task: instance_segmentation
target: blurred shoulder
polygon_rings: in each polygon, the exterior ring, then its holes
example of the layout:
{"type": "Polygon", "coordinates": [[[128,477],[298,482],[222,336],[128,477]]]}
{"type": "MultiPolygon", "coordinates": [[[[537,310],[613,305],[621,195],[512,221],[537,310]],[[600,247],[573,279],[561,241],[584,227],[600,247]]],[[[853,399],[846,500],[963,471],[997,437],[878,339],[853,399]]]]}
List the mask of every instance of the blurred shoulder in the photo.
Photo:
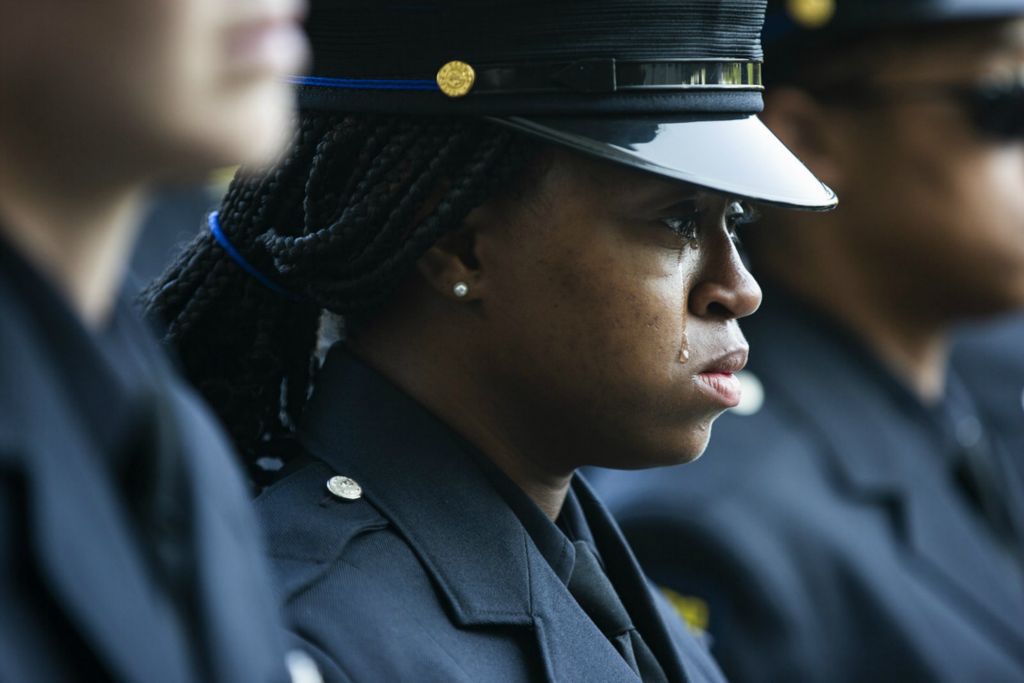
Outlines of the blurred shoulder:
{"type": "Polygon", "coordinates": [[[811,429],[782,410],[767,406],[753,415],[725,414],[715,422],[707,450],[697,461],[683,465],[630,472],[595,470],[588,472],[588,478],[617,518],[639,515],[673,515],[688,509],[722,509],[730,500],[749,501],[752,497],[764,500],[778,498],[782,504],[794,490],[806,486],[807,481],[824,477],[821,454],[822,445],[811,429]]]}

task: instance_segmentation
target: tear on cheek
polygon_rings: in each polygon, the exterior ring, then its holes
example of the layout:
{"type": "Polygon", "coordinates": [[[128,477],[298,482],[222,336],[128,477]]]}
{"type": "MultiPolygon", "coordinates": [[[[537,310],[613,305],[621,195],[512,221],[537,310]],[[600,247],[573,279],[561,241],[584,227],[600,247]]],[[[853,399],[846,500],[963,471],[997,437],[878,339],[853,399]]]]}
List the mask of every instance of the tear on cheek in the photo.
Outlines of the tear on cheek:
{"type": "Polygon", "coordinates": [[[687,305],[688,291],[686,285],[686,272],[683,264],[681,261],[678,268],[679,284],[679,288],[681,295],[677,306],[680,316],[680,347],[678,357],[679,364],[686,364],[690,358],[689,344],[687,334],[687,305]]]}
{"type": "MultiPolygon", "coordinates": [[[[681,336],[680,348],[679,352],[678,359],[681,364],[686,364],[690,358],[690,353],[687,335],[686,335],[685,328],[681,336]]],[[[684,320],[684,326],[685,324],[685,318],[684,320]]]]}

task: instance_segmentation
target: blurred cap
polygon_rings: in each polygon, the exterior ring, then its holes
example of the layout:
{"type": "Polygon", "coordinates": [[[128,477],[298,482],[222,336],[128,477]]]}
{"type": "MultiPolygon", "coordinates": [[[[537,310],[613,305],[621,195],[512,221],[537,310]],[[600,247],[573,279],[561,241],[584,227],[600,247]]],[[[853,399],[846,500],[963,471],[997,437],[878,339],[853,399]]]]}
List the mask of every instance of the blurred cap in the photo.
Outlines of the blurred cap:
{"type": "Polygon", "coordinates": [[[975,21],[1020,16],[1024,16],[1024,0],[769,0],[764,33],[765,46],[772,60],[783,49],[793,50],[803,45],[820,44],[879,31],[942,23],[975,21]]]}
{"type": "Polygon", "coordinates": [[[481,116],[539,138],[618,163],[732,195],[798,208],[828,209],[836,204],[835,194],[814,177],[755,116],[762,108],[762,63],[761,36],[766,0],[312,0],[307,26],[314,54],[312,75],[295,79],[302,108],[338,111],[481,116]]]}

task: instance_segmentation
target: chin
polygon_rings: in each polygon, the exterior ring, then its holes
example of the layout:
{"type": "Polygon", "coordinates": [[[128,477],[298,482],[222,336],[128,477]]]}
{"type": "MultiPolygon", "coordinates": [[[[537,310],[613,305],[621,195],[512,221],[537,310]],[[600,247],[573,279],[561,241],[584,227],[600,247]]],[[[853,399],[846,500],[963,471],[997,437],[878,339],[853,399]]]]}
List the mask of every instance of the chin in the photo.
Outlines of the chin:
{"type": "Polygon", "coordinates": [[[682,431],[666,435],[655,443],[651,443],[642,451],[634,449],[629,460],[600,465],[611,469],[636,470],[684,465],[698,460],[703,454],[708,444],[711,430],[711,420],[698,426],[692,426],[682,431]]]}

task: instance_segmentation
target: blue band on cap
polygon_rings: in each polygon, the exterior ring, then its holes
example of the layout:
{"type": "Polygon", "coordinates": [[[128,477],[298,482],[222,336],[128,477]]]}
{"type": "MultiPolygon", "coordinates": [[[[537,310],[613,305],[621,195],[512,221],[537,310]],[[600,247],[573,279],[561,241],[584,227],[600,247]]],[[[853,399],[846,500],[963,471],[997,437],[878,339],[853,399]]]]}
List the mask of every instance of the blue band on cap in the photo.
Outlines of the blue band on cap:
{"type": "Polygon", "coordinates": [[[289,300],[298,301],[304,300],[274,282],[252,266],[230,242],[220,226],[219,219],[219,212],[212,212],[208,218],[208,224],[211,233],[230,258],[251,276],[265,287],[289,300]]]}
{"type": "Polygon", "coordinates": [[[323,87],[341,89],[364,90],[395,90],[418,91],[438,91],[439,87],[436,81],[431,80],[407,79],[370,79],[348,78],[336,78],[309,76],[300,77],[289,77],[288,82],[294,85],[323,87]]]}

